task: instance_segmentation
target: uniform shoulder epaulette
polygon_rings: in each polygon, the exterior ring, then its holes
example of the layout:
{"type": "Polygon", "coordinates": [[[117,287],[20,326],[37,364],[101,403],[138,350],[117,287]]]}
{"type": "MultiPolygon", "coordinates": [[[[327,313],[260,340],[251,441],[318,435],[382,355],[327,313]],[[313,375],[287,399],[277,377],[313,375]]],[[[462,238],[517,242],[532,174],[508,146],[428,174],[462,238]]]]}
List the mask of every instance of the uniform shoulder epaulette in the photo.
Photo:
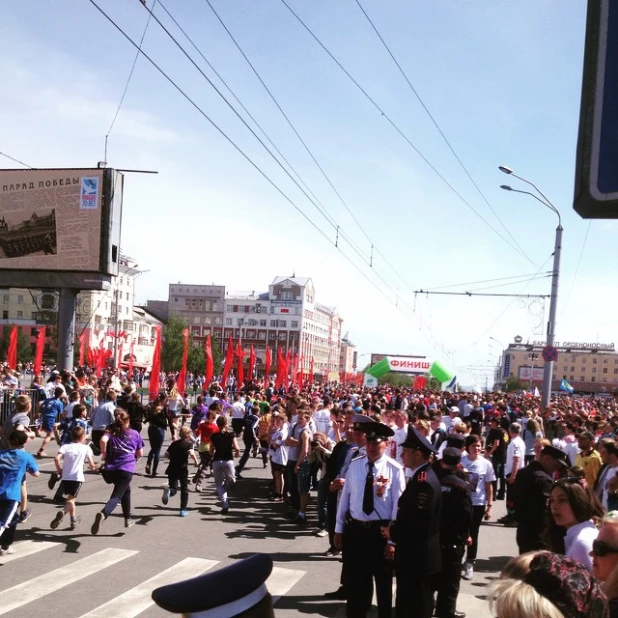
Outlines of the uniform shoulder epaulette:
{"type": "Polygon", "coordinates": [[[420,482],[424,483],[428,481],[427,480],[428,476],[426,471],[421,471],[417,476],[417,481],[420,482]]]}

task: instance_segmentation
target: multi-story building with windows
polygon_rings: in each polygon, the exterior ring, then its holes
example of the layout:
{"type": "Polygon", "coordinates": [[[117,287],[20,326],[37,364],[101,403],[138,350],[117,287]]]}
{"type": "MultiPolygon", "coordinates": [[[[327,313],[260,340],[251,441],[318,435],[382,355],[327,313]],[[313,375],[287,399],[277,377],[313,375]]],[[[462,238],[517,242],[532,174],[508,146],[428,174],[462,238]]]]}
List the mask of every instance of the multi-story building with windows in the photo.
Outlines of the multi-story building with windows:
{"type": "MultiPolygon", "coordinates": [[[[563,378],[577,391],[594,392],[612,392],[618,389],[618,354],[614,348],[614,344],[563,342],[556,345],[558,357],[553,366],[552,390],[558,390],[563,378]]],[[[542,356],[544,342],[534,342],[530,344],[514,342],[503,353],[499,369],[500,383],[510,377],[518,378],[522,382],[541,388],[545,363],[542,356]]]]}
{"type": "Polygon", "coordinates": [[[356,371],[357,365],[357,355],[356,346],[349,340],[349,334],[346,334],[341,340],[341,345],[339,369],[340,373],[350,374],[356,371]]]}

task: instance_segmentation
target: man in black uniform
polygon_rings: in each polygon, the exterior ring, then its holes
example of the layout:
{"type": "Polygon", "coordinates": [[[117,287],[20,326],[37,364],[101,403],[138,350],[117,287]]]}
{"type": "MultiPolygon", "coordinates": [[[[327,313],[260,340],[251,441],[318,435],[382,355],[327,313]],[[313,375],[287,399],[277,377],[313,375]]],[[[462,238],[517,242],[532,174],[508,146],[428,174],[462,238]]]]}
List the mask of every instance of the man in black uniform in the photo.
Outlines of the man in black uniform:
{"type": "Polygon", "coordinates": [[[442,459],[434,464],[433,468],[441,484],[442,496],[442,505],[440,527],[441,561],[442,565],[440,573],[435,576],[434,587],[437,591],[436,615],[440,618],[465,618],[465,613],[456,611],[456,604],[460,586],[462,560],[466,544],[470,541],[469,534],[472,517],[472,507],[468,484],[457,471],[461,460],[461,450],[453,447],[448,447],[444,450],[442,459]]]}
{"type": "Polygon", "coordinates": [[[553,474],[561,467],[568,470],[570,463],[567,455],[559,449],[552,446],[545,446],[541,452],[539,461],[533,461],[527,466],[519,471],[516,478],[514,489],[515,511],[518,524],[517,529],[517,542],[520,554],[530,551],[548,548],[544,538],[548,523],[548,501],[553,482],[553,474]]]}
{"type": "Polygon", "coordinates": [[[395,564],[397,585],[396,600],[396,618],[431,618],[433,606],[432,593],[432,578],[441,568],[440,540],[439,531],[442,495],[440,483],[430,465],[431,454],[435,452],[433,446],[418,430],[410,425],[406,439],[402,444],[402,457],[405,467],[411,471],[411,477],[399,501],[396,521],[391,524],[390,531],[391,543],[395,545],[395,564]]]}

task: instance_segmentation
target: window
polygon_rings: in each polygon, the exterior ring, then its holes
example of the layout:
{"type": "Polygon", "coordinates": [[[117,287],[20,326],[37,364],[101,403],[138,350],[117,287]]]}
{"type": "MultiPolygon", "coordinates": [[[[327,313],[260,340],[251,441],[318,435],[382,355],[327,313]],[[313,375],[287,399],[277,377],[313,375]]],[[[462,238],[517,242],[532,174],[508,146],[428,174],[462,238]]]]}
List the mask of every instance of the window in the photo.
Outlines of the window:
{"type": "Polygon", "coordinates": [[[105,302],[105,310],[108,310],[108,304],[109,303],[105,302]]]}
{"type": "Polygon", "coordinates": [[[19,304],[23,304],[24,300],[24,296],[22,295],[18,295],[17,297],[17,301],[19,304]]]}
{"type": "Polygon", "coordinates": [[[274,314],[275,310],[275,307],[271,306],[270,309],[270,313],[273,314],[274,314]]]}
{"type": "Polygon", "coordinates": [[[17,318],[19,319],[23,317],[23,312],[19,310],[17,312],[17,318]]]}
{"type": "Polygon", "coordinates": [[[282,340],[285,341],[286,339],[286,333],[280,333],[278,338],[280,339],[278,340],[282,340]]]}
{"type": "Polygon", "coordinates": [[[226,318],[225,321],[225,325],[228,326],[232,326],[233,321],[232,318],[226,318]]]}
{"type": "Polygon", "coordinates": [[[574,377],[572,374],[570,377],[571,382],[572,381],[574,381],[574,377]]]}
{"type": "Polygon", "coordinates": [[[270,320],[270,327],[272,328],[276,328],[278,325],[278,320],[270,320]]]}
{"type": "Polygon", "coordinates": [[[281,295],[282,300],[286,300],[288,301],[293,300],[292,293],[291,291],[283,291],[281,295]]]}
{"type": "Polygon", "coordinates": [[[571,367],[571,371],[575,371],[575,367],[571,367]]]}
{"type": "Polygon", "coordinates": [[[591,378],[591,382],[596,382],[596,378],[594,376],[591,378]]]}
{"type": "Polygon", "coordinates": [[[129,307],[126,307],[125,310],[125,314],[129,314],[129,307]]]}
{"type": "Polygon", "coordinates": [[[3,319],[8,319],[9,315],[9,314],[8,310],[3,310],[3,319]]]}
{"type": "Polygon", "coordinates": [[[212,311],[215,312],[219,309],[217,309],[217,304],[216,302],[212,302],[212,311]]]}
{"type": "Polygon", "coordinates": [[[191,308],[195,308],[196,306],[196,301],[195,299],[191,299],[191,308]]]}
{"type": "Polygon", "coordinates": [[[583,381],[581,382],[585,381],[585,376],[581,376],[580,379],[580,381],[583,381]]]}
{"type": "Polygon", "coordinates": [[[592,373],[596,373],[597,372],[597,368],[593,368],[592,371],[592,373]]]}
{"type": "Polygon", "coordinates": [[[291,328],[298,328],[298,321],[294,320],[296,321],[291,321],[291,328]]]}
{"type": "Polygon", "coordinates": [[[174,299],[174,302],[178,302],[178,298],[176,296],[174,299]]]}
{"type": "MultiPolygon", "coordinates": [[[[205,301],[204,302],[204,307],[205,311],[211,311],[211,302],[207,300],[205,301]]],[[[236,307],[232,310],[236,311],[236,307]]]]}
{"type": "Polygon", "coordinates": [[[193,320],[193,324],[198,325],[200,324],[200,318],[198,317],[194,317],[193,320]]]}
{"type": "Polygon", "coordinates": [[[282,327],[287,327],[287,320],[279,320],[279,326],[282,327]]]}
{"type": "Polygon", "coordinates": [[[587,362],[587,358],[585,357],[583,358],[582,359],[582,363],[585,364],[587,362]]]}
{"type": "Polygon", "coordinates": [[[602,378],[602,382],[606,383],[607,382],[607,378],[603,377],[605,378],[602,378]]]}
{"type": "Polygon", "coordinates": [[[215,325],[221,325],[221,318],[219,317],[215,317],[215,325]]]}
{"type": "Polygon", "coordinates": [[[614,374],[618,374],[618,369],[614,369],[614,374]]]}
{"type": "Polygon", "coordinates": [[[266,327],[267,325],[267,320],[259,320],[259,326],[262,327],[266,327]]]}
{"type": "Polygon", "coordinates": [[[9,295],[4,295],[3,298],[3,302],[8,303],[9,301],[9,295]]]}
{"type": "Polygon", "coordinates": [[[593,358],[593,364],[597,364],[598,363],[598,359],[597,358],[593,358]]]}
{"type": "Polygon", "coordinates": [[[608,359],[604,359],[603,362],[603,364],[608,364],[608,359]]]}
{"type": "Polygon", "coordinates": [[[576,356],[574,355],[571,356],[571,361],[575,361],[576,360],[576,356]]]}
{"type": "Polygon", "coordinates": [[[606,374],[608,373],[608,369],[607,368],[603,368],[602,371],[602,373],[606,374]]]}
{"type": "Polygon", "coordinates": [[[119,284],[122,285],[123,283],[123,278],[121,275],[119,279],[119,284]]]}
{"type": "Polygon", "coordinates": [[[118,312],[121,314],[123,310],[122,306],[119,306],[118,308],[118,312]]]}
{"type": "Polygon", "coordinates": [[[185,301],[185,306],[188,307],[190,306],[190,299],[186,298],[185,301]]]}
{"type": "Polygon", "coordinates": [[[272,331],[270,333],[269,331],[268,338],[270,340],[276,340],[276,332],[272,331]]]}
{"type": "Polygon", "coordinates": [[[203,320],[205,325],[211,325],[212,321],[211,317],[209,316],[204,316],[204,318],[203,320]]]}
{"type": "Polygon", "coordinates": [[[266,331],[264,331],[260,330],[258,333],[258,339],[265,340],[266,338],[266,331]]]}
{"type": "Polygon", "coordinates": [[[237,326],[242,326],[244,321],[244,318],[237,318],[237,326]]]}
{"type": "Polygon", "coordinates": [[[243,312],[245,313],[249,313],[250,311],[250,306],[248,305],[244,305],[243,308],[243,312]]]}

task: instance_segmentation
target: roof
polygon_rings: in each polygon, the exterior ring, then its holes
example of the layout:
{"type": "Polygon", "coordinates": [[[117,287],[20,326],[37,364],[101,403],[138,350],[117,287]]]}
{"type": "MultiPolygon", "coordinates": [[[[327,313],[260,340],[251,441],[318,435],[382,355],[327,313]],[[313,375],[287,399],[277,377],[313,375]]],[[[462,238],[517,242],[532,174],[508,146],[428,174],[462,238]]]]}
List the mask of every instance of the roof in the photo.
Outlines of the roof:
{"type": "Polygon", "coordinates": [[[293,277],[285,276],[276,276],[271,285],[276,285],[286,281],[290,281],[295,284],[301,287],[305,287],[312,279],[309,277],[299,277],[291,276],[293,277]]]}

